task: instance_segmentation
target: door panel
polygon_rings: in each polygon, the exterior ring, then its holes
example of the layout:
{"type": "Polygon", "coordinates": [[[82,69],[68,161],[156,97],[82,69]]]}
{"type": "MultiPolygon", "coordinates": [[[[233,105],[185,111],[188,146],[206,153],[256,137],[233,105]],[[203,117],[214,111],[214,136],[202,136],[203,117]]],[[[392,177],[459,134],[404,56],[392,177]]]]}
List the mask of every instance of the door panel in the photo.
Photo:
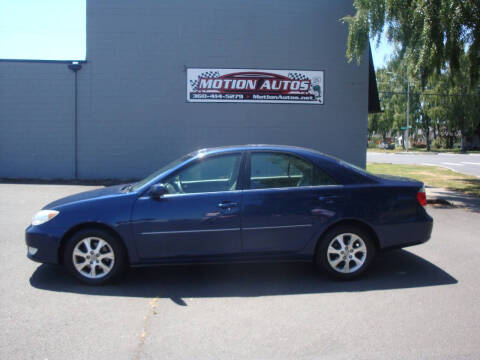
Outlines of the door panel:
{"type": "Polygon", "coordinates": [[[242,152],[229,153],[198,158],[195,162],[190,164],[170,175],[162,181],[169,193],[159,199],[155,199],[148,195],[138,198],[133,211],[133,229],[140,257],[146,259],[183,256],[188,257],[241,253],[240,211],[242,192],[237,190],[239,174],[241,166],[242,152]]]}
{"type": "Polygon", "coordinates": [[[300,251],[312,237],[320,224],[338,215],[344,203],[341,188],[334,187],[272,189],[268,189],[244,191],[242,202],[242,232],[244,252],[289,252],[300,251]]]}
{"type": "Polygon", "coordinates": [[[138,199],[135,205],[133,213],[133,228],[140,257],[146,259],[152,258],[186,256],[199,256],[241,253],[240,213],[241,191],[231,192],[190,194],[184,195],[167,195],[160,199],[156,200],[146,196],[138,199]]]}
{"type": "Polygon", "coordinates": [[[247,253],[293,252],[302,250],[318,229],[318,225],[337,215],[342,206],[342,186],[333,185],[334,181],[308,161],[289,154],[265,152],[251,152],[248,164],[247,171],[248,177],[247,182],[249,189],[245,190],[242,199],[242,228],[243,250],[247,253]]]}

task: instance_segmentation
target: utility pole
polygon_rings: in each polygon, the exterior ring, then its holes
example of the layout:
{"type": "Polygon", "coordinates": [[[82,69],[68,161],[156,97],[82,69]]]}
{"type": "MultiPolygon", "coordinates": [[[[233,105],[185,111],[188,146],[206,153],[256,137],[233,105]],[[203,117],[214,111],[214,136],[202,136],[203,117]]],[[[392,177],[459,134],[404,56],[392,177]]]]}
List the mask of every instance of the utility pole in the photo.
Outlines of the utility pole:
{"type": "Polygon", "coordinates": [[[408,78],[406,79],[407,85],[407,108],[406,119],[407,123],[406,130],[406,139],[405,143],[406,151],[407,153],[409,149],[409,143],[408,145],[409,137],[409,121],[410,103],[410,83],[408,78]]]}
{"type": "Polygon", "coordinates": [[[75,61],[68,65],[68,68],[74,72],[74,178],[78,180],[78,80],[77,73],[82,67],[81,63],[75,61]]]}

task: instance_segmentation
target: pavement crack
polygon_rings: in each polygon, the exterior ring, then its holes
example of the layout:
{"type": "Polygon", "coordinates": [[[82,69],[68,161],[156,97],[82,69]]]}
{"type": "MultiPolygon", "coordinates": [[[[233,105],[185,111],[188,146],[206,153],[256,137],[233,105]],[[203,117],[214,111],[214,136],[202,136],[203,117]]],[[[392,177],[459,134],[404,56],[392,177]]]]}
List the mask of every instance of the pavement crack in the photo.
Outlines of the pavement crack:
{"type": "Polygon", "coordinates": [[[147,313],[144,317],[143,327],[138,344],[136,348],[134,359],[136,360],[140,360],[143,350],[147,334],[148,334],[152,317],[157,314],[157,307],[159,299],[159,296],[153,298],[149,303],[149,308],[147,313]]]}

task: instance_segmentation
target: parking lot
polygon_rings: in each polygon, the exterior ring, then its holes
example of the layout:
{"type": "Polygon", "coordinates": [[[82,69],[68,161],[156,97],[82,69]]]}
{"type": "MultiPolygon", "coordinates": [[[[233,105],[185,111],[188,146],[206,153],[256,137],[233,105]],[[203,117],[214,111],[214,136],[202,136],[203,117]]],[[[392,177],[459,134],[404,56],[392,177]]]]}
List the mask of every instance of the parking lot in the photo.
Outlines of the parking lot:
{"type": "Polygon", "coordinates": [[[385,253],[376,260],[368,274],[358,281],[336,282],[316,272],[311,264],[295,263],[178,266],[132,269],[121,282],[103,287],[89,287],[79,284],[60,267],[37,264],[27,259],[24,241],[24,231],[33,213],[52,200],[93,187],[65,185],[0,184],[0,298],[0,322],[3,326],[0,344],[0,359],[216,359],[221,358],[246,359],[480,359],[480,278],[478,274],[480,262],[480,208],[428,208],[435,221],[432,240],[421,246],[385,253]]]}

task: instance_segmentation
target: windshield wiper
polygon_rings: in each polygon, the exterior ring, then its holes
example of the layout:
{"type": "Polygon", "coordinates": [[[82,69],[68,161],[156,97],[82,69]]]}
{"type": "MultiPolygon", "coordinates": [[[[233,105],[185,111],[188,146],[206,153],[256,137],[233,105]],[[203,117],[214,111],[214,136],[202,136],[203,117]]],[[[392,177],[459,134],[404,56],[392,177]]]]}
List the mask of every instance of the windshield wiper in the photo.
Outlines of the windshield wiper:
{"type": "Polygon", "coordinates": [[[132,184],[128,184],[123,187],[122,188],[121,190],[126,192],[130,192],[131,189],[135,183],[130,183],[132,184]]]}

